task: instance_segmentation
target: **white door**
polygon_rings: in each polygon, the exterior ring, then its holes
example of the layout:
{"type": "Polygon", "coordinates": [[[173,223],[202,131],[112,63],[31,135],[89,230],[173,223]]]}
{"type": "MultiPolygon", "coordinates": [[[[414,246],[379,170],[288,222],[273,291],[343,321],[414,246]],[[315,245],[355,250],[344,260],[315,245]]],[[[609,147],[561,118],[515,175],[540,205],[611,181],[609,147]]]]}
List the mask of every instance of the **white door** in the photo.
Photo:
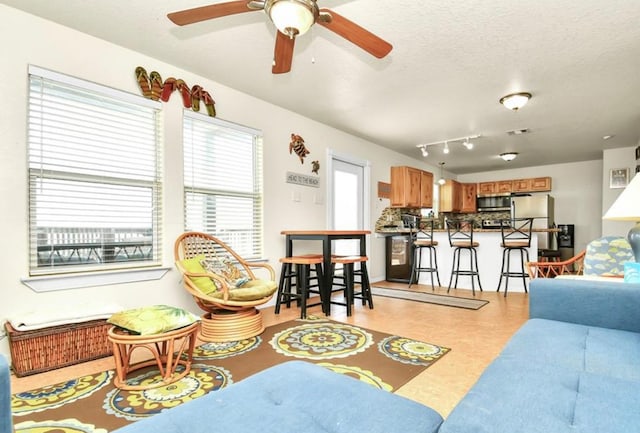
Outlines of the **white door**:
{"type": "MultiPolygon", "coordinates": [[[[357,160],[346,156],[333,154],[330,150],[330,181],[328,205],[330,229],[337,230],[366,230],[369,214],[369,190],[368,186],[369,169],[367,161],[357,160]]],[[[359,255],[359,241],[355,240],[334,241],[334,254],[343,255],[359,255]]]]}

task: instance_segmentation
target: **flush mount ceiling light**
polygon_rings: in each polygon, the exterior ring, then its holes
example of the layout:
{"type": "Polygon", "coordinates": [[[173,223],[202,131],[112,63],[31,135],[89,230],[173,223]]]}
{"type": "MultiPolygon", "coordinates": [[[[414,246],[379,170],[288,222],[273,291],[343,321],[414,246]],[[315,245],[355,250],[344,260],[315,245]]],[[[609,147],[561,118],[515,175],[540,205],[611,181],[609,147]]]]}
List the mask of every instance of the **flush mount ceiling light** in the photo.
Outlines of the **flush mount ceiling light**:
{"type": "Polygon", "coordinates": [[[526,92],[518,92],[520,93],[515,93],[504,96],[498,101],[507,108],[511,110],[516,111],[521,108],[531,99],[532,95],[526,92]]]}
{"type": "Polygon", "coordinates": [[[500,155],[500,156],[503,160],[508,162],[513,160],[517,157],[518,153],[516,152],[506,152],[501,154],[500,155]]]}
{"type": "Polygon", "coordinates": [[[319,10],[315,1],[309,0],[268,0],[264,2],[264,9],[266,13],[280,32],[292,38],[306,33],[319,17],[319,10]]]}
{"type": "Polygon", "coordinates": [[[443,153],[446,154],[450,153],[449,143],[456,142],[461,142],[465,148],[469,150],[473,149],[474,144],[470,140],[479,138],[482,136],[478,134],[478,135],[469,136],[461,137],[433,142],[425,144],[419,144],[415,146],[420,149],[423,157],[427,157],[428,153],[427,148],[431,146],[443,144],[443,153]]]}

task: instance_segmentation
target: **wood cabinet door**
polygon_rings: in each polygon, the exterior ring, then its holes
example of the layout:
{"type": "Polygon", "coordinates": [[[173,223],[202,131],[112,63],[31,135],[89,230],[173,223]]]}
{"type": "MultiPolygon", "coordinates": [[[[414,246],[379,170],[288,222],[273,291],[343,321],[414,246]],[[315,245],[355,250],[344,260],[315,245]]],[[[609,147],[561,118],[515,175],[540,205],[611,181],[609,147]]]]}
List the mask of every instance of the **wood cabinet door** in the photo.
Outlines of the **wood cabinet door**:
{"type": "Polygon", "coordinates": [[[473,183],[462,183],[462,199],[461,212],[470,213],[476,212],[477,208],[476,202],[477,188],[477,184],[473,183]]]}
{"type": "Polygon", "coordinates": [[[478,194],[492,194],[497,192],[496,187],[497,187],[496,182],[482,182],[478,183],[478,194]]]}
{"type": "Polygon", "coordinates": [[[429,172],[423,171],[421,173],[421,181],[420,208],[433,208],[433,174],[429,172]]]}
{"type": "Polygon", "coordinates": [[[500,181],[496,182],[497,186],[497,191],[495,192],[502,193],[508,193],[512,192],[512,181],[510,180],[506,180],[504,181],[500,181]]]}
{"type": "Polygon", "coordinates": [[[538,192],[539,191],[551,191],[552,187],[551,177],[539,177],[530,179],[530,190],[538,192]]]}
{"type": "Polygon", "coordinates": [[[391,207],[401,207],[405,206],[406,199],[405,198],[405,184],[406,170],[408,167],[397,166],[395,167],[391,167],[391,174],[390,178],[391,184],[391,192],[390,203],[391,207]]]}
{"type": "Polygon", "coordinates": [[[462,196],[461,185],[459,182],[452,180],[447,180],[444,185],[441,186],[440,193],[440,212],[459,212],[462,207],[462,196]]]}
{"type": "Polygon", "coordinates": [[[516,179],[518,180],[513,180],[512,183],[513,192],[526,192],[530,190],[530,188],[531,184],[530,179],[516,179]]]}
{"type": "Polygon", "coordinates": [[[391,207],[420,207],[421,195],[421,170],[405,166],[399,166],[397,167],[391,167],[391,207]]]}

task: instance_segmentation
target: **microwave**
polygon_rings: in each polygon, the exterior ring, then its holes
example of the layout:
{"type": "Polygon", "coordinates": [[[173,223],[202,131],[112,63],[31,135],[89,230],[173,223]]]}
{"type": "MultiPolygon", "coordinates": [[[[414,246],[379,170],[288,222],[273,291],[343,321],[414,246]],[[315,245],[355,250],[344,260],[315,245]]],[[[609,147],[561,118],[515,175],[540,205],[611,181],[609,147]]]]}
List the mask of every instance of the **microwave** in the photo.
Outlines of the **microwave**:
{"type": "Polygon", "coordinates": [[[505,194],[489,194],[477,195],[476,202],[478,212],[495,211],[510,211],[511,207],[511,193],[505,194]]]}

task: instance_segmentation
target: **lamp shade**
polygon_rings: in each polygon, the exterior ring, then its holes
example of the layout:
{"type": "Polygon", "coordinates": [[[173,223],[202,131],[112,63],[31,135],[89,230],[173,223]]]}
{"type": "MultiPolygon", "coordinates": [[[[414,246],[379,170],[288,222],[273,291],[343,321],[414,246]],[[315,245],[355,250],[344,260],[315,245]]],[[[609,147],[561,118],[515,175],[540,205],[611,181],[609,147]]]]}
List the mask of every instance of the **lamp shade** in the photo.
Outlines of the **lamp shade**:
{"type": "Polygon", "coordinates": [[[274,0],[268,9],[268,13],[272,21],[280,32],[292,38],[306,33],[314,23],[315,19],[313,5],[310,6],[307,1],[293,0],[274,0]]]}
{"type": "Polygon", "coordinates": [[[631,221],[640,221],[640,174],[636,174],[630,183],[623,191],[606,213],[603,218],[608,220],[631,221]]]}

